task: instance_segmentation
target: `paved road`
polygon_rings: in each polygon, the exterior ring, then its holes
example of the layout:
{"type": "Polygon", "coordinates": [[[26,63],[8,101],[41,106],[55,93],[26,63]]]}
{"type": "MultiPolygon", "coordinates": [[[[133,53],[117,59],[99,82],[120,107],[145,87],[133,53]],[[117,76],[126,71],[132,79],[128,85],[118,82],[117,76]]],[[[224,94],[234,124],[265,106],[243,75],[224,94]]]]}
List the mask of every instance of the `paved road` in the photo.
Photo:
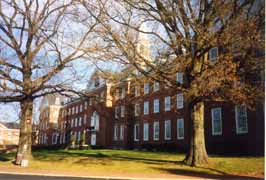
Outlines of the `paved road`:
{"type": "Polygon", "coordinates": [[[18,175],[4,174],[0,174],[0,180],[108,180],[106,179],[112,180],[116,180],[112,178],[113,179],[105,178],[85,178],[69,177],[59,177],[45,176],[41,176],[25,175],[18,175]]]}

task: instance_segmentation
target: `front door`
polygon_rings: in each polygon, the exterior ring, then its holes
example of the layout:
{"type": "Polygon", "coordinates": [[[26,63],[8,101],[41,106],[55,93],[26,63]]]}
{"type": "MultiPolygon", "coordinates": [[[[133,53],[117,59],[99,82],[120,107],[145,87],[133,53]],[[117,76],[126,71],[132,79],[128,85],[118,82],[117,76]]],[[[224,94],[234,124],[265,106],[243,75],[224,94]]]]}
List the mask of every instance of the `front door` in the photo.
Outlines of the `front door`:
{"type": "Polygon", "coordinates": [[[92,134],[91,135],[91,145],[94,145],[92,146],[96,145],[96,134],[94,133],[92,134]]]}

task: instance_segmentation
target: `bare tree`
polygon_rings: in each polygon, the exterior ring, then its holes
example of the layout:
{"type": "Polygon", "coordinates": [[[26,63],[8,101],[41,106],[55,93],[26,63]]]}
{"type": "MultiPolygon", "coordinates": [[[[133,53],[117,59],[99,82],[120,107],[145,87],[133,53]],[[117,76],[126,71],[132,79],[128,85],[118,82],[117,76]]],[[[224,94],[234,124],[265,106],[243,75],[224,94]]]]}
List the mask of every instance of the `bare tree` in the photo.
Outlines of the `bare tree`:
{"type": "Polygon", "coordinates": [[[230,1],[224,0],[190,0],[153,0],[149,1],[143,0],[122,0],[116,1],[102,0],[98,0],[94,7],[103,12],[101,18],[97,17],[90,9],[90,1],[82,1],[83,5],[90,15],[91,15],[101,23],[102,27],[98,32],[102,36],[108,50],[103,52],[108,58],[121,63],[133,65],[139,71],[146,76],[152,79],[173,87],[184,93],[186,103],[191,115],[190,120],[192,124],[190,142],[190,149],[184,161],[185,163],[193,166],[197,166],[208,162],[208,156],[205,149],[204,132],[204,121],[203,116],[199,117],[196,113],[203,110],[204,106],[203,102],[212,101],[226,101],[237,104],[245,104],[252,108],[257,102],[258,98],[263,96],[263,89],[257,81],[260,77],[259,72],[264,72],[264,54],[261,54],[264,48],[264,2],[259,0],[234,0],[230,1]],[[146,34],[149,38],[152,45],[151,52],[151,57],[144,56],[138,48],[138,39],[134,38],[135,35],[146,34]],[[181,73],[184,79],[184,83],[177,82],[175,76],[177,72],[181,73]],[[142,24],[151,26],[145,29],[142,24]]]}
{"type": "Polygon", "coordinates": [[[36,0],[23,0],[19,1],[13,0],[2,0],[0,3],[0,96],[0,102],[8,103],[13,102],[19,102],[21,107],[20,132],[20,136],[16,162],[20,164],[22,158],[28,161],[31,157],[31,142],[32,124],[33,100],[44,95],[57,92],[74,91],[69,87],[73,82],[73,77],[70,73],[74,66],[73,61],[82,57],[86,53],[79,51],[85,48],[87,54],[95,50],[93,43],[94,34],[93,30],[97,23],[94,19],[87,19],[86,29],[74,22],[79,18],[76,14],[80,9],[75,2],[70,0],[46,0],[42,1],[36,0]]]}

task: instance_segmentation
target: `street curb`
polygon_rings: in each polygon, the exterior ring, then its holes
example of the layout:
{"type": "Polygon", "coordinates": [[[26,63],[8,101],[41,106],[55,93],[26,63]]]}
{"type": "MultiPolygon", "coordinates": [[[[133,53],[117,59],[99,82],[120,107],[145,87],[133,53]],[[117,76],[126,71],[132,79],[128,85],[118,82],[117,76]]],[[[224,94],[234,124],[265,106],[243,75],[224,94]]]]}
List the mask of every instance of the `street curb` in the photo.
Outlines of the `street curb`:
{"type": "MultiPolygon", "coordinates": [[[[138,178],[126,177],[122,177],[110,176],[112,177],[104,176],[83,176],[65,175],[60,174],[42,173],[35,173],[17,172],[11,172],[5,171],[7,172],[1,171],[0,170],[0,174],[16,175],[35,176],[39,176],[56,177],[63,177],[80,178],[85,178],[103,180],[178,180],[185,179],[189,180],[190,179],[195,179],[193,178],[138,178]]],[[[199,178],[202,179],[208,179],[206,178],[199,178]]]]}

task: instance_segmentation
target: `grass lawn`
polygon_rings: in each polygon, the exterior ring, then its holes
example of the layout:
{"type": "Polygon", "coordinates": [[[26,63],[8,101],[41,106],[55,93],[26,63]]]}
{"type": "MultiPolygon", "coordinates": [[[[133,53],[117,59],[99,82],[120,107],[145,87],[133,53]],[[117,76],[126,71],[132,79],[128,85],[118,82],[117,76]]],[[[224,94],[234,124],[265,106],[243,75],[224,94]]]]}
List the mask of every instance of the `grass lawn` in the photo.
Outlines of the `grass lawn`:
{"type": "MultiPolygon", "coordinates": [[[[239,178],[250,177],[264,177],[264,157],[236,157],[214,156],[210,156],[210,163],[204,167],[194,168],[188,166],[182,165],[181,161],[183,160],[185,155],[183,154],[164,152],[155,152],[124,150],[39,150],[33,152],[34,159],[30,163],[30,167],[22,169],[31,172],[31,171],[48,172],[56,172],[83,175],[96,175],[115,176],[148,177],[175,177],[180,176],[199,177],[220,178],[218,177],[233,175],[239,178]]],[[[11,163],[14,159],[14,153],[0,154],[0,170],[4,168],[6,169],[19,168],[11,163]]]]}

